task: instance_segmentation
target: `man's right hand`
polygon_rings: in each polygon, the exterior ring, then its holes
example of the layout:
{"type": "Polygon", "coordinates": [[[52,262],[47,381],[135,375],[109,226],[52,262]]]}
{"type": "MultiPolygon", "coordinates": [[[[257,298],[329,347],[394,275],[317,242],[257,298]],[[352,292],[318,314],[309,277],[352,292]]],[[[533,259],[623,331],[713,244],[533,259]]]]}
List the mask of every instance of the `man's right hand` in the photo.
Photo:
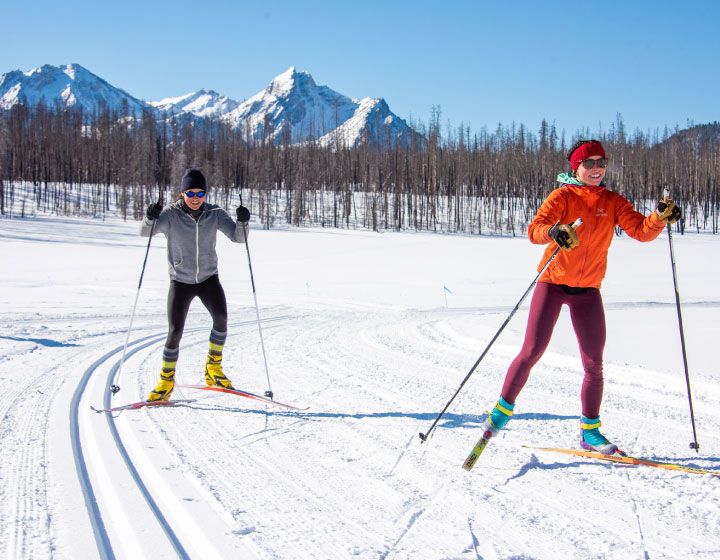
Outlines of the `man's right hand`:
{"type": "Polygon", "coordinates": [[[146,216],[149,220],[153,220],[157,219],[160,215],[162,211],[163,207],[159,202],[155,202],[147,207],[146,216]]]}

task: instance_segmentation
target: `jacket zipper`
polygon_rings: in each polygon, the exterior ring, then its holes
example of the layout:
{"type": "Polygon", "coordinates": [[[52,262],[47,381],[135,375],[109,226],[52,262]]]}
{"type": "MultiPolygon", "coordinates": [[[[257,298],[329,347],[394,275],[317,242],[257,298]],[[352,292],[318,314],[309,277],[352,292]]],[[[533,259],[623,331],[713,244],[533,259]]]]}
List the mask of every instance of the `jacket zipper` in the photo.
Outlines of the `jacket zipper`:
{"type": "MultiPolygon", "coordinates": [[[[592,207],[588,213],[588,217],[586,227],[586,236],[589,240],[593,234],[594,235],[595,226],[597,221],[597,208],[604,197],[601,195],[595,203],[594,207],[592,207]]],[[[589,251],[586,245],[583,254],[583,258],[579,273],[579,279],[584,279],[589,252],[589,251]]]]}
{"type": "Polygon", "coordinates": [[[196,283],[198,283],[199,273],[199,221],[199,217],[195,224],[196,226],[196,283]]]}

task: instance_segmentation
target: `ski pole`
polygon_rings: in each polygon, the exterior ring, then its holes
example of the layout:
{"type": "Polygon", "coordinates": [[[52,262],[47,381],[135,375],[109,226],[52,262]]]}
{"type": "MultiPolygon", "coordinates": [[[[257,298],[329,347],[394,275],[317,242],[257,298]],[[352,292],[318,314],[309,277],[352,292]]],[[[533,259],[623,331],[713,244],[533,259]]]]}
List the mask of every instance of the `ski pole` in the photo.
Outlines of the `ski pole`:
{"type": "MultiPolygon", "coordinates": [[[[126,356],[127,347],[129,342],[130,333],[131,333],[137,306],[141,287],[147,262],[152,239],[157,219],[152,220],[151,228],[141,271],[131,314],[130,321],[125,340],[119,367],[115,376],[116,379],[120,379],[126,356]]],[[[110,390],[113,395],[120,391],[120,386],[112,383],[110,390]]],[[[158,203],[162,204],[163,197],[161,192],[158,203]]]]}
{"type": "MultiPolygon", "coordinates": [[[[480,356],[473,365],[453,395],[425,433],[419,433],[420,440],[424,443],[432,433],[437,424],[473,373],[519,308],[522,303],[538,280],[558,254],[562,247],[558,246],[542,267],[532,282],[528,287],[494,336],[490,341],[480,356]]],[[[572,225],[572,229],[577,229],[582,223],[582,219],[578,218],[572,225]]]]}
{"type": "MultiPolygon", "coordinates": [[[[672,271],[675,295],[676,307],[679,327],[682,355],[687,389],[689,405],[693,436],[693,442],[689,443],[689,447],[699,453],[699,446],[697,438],[689,376],[685,341],[677,276],[671,225],[668,220],[667,227],[672,271]]],[[[665,187],[663,194],[664,199],[668,199],[670,196],[669,188],[665,187]]]]}
{"type": "MultiPolygon", "coordinates": [[[[243,233],[247,255],[252,289],[256,314],[257,322],[261,344],[262,352],[267,380],[268,386],[268,390],[263,394],[268,398],[272,399],[274,395],[271,387],[269,371],[264,343],[260,317],[253,272],[246,228],[245,224],[243,224],[243,233]]],[[[242,195],[240,190],[238,190],[241,207],[243,205],[242,200],[242,195]]]]}

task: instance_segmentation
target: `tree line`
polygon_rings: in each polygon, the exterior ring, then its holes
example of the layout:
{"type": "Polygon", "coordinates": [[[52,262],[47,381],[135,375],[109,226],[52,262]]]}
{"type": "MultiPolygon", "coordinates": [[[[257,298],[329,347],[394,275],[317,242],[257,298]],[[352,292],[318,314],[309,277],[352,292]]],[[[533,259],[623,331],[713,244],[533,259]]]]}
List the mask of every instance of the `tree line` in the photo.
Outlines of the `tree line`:
{"type": "Polygon", "coordinates": [[[720,127],[717,123],[684,129],[627,133],[621,117],[603,132],[578,131],[570,139],[545,120],[536,132],[521,124],[499,125],[493,130],[472,131],[468,125],[441,124],[441,111],[434,107],[427,123],[412,123],[416,132],[404,142],[394,141],[380,125],[357,146],[346,146],[338,142],[321,145],[312,139],[293,145],[287,130],[280,141],[251,137],[247,131],[213,120],[189,118],[159,119],[150,110],[136,118],[105,108],[90,115],[76,109],[18,104],[0,114],[0,214],[8,214],[23,190],[23,211],[100,216],[115,211],[125,218],[140,219],[147,204],[160,199],[167,203],[175,197],[182,173],[190,166],[202,169],[212,186],[210,199],[228,207],[242,201],[265,227],[281,225],[454,232],[481,234],[523,235],[543,199],[555,186],[557,173],[570,170],[564,151],[578,138],[597,138],[605,144],[610,160],[606,183],[632,201],[640,211],[649,212],[667,186],[686,214],[678,228],[717,233],[720,222],[720,127]]]}

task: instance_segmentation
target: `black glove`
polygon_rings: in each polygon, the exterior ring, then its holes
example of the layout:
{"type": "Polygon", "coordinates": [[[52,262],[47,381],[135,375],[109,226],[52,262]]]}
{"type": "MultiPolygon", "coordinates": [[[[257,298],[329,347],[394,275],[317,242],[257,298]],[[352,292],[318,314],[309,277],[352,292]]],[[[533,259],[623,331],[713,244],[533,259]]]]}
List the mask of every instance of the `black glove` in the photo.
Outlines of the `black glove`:
{"type": "Polygon", "coordinates": [[[153,220],[157,219],[160,215],[163,208],[159,201],[148,206],[146,212],[146,216],[149,220],[153,220]]]}
{"type": "Polygon", "coordinates": [[[579,240],[577,234],[570,224],[556,224],[551,227],[548,233],[551,238],[564,250],[571,250],[579,245],[579,240]]]}
{"type": "Polygon", "coordinates": [[[249,221],[251,215],[248,209],[240,204],[236,210],[237,221],[245,223],[249,221]]]}
{"type": "Polygon", "coordinates": [[[666,199],[660,201],[657,206],[657,210],[656,211],[660,219],[668,223],[673,224],[682,218],[682,212],[672,199],[666,199]]]}

